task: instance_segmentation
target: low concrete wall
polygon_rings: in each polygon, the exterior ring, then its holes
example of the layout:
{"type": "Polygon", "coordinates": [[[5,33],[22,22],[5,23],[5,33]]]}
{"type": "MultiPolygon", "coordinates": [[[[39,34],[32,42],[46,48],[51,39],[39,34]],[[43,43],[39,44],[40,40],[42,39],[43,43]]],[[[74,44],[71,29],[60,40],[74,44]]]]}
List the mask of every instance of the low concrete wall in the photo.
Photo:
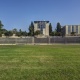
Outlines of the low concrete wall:
{"type": "Polygon", "coordinates": [[[29,37],[25,38],[0,38],[0,44],[72,44],[70,43],[80,44],[80,37],[46,37],[42,38],[32,37],[29,37]]]}
{"type": "Polygon", "coordinates": [[[29,37],[31,38],[0,38],[0,44],[27,44],[28,43],[29,44],[30,43],[31,45],[33,38],[34,37],[29,37]]]}

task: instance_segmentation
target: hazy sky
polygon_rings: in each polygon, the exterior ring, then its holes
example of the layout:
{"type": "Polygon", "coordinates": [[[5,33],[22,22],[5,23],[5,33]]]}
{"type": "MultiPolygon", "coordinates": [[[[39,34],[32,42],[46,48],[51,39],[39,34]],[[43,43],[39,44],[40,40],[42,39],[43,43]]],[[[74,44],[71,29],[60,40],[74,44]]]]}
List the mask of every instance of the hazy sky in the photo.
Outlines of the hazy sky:
{"type": "Polygon", "coordinates": [[[53,29],[56,27],[56,23],[59,22],[62,24],[60,25],[73,24],[80,24],[80,0],[0,0],[0,19],[4,25],[4,29],[5,28],[9,30],[13,29],[14,28],[25,30],[29,31],[28,30],[28,28],[31,22],[31,21],[40,20],[48,20],[52,23],[53,29]]]}

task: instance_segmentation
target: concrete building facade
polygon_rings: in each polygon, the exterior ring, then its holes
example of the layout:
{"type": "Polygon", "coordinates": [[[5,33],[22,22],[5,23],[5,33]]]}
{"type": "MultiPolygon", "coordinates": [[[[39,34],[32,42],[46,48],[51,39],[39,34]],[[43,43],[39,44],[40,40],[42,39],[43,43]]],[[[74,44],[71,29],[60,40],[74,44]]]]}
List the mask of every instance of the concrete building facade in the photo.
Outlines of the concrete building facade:
{"type": "Polygon", "coordinates": [[[34,31],[35,33],[38,29],[39,30],[41,35],[48,36],[49,36],[49,23],[50,25],[49,21],[34,21],[34,31]]]}
{"type": "Polygon", "coordinates": [[[72,34],[71,35],[72,32],[75,33],[75,36],[80,36],[80,25],[67,25],[62,28],[62,33],[66,36],[71,36],[72,34]]]}

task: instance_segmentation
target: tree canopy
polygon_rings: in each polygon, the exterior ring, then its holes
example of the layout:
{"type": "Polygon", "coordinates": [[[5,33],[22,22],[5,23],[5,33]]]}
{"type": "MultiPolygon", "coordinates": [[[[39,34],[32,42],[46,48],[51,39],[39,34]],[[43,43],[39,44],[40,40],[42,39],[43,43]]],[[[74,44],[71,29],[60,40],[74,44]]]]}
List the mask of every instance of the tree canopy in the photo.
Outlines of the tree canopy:
{"type": "Polygon", "coordinates": [[[3,25],[1,21],[0,22],[0,31],[2,29],[4,25],[3,25]]]}
{"type": "Polygon", "coordinates": [[[40,30],[36,30],[38,31],[35,31],[34,35],[39,35],[41,33],[40,30]]]}
{"type": "MultiPolygon", "coordinates": [[[[0,35],[1,37],[3,33],[4,34],[7,36],[11,36],[12,34],[16,34],[16,36],[30,36],[39,35],[41,33],[38,29],[35,33],[34,30],[34,23],[32,21],[29,27],[29,33],[25,31],[22,31],[20,28],[19,32],[15,27],[12,31],[11,29],[10,31],[3,28],[4,24],[3,26],[1,19],[0,21],[0,35]]],[[[61,36],[62,35],[61,26],[61,25],[58,21],[55,31],[52,30],[52,24],[50,22],[49,27],[49,35],[52,36],[61,36]]],[[[73,34],[72,32],[71,34],[73,34]]]]}
{"type": "Polygon", "coordinates": [[[34,36],[34,25],[32,21],[29,27],[29,32],[30,36],[34,36]]]}
{"type": "Polygon", "coordinates": [[[61,26],[59,22],[57,24],[56,30],[57,32],[61,32],[61,26]]]}
{"type": "Polygon", "coordinates": [[[50,22],[49,27],[49,35],[52,35],[52,24],[50,22]]]}

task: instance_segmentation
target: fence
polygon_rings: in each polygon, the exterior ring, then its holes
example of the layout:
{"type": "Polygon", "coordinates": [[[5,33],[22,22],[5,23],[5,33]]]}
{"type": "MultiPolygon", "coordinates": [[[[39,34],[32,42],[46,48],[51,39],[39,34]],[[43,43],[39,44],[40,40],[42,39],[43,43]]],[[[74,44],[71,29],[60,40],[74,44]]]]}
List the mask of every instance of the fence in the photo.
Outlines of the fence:
{"type": "Polygon", "coordinates": [[[31,37],[27,37],[25,38],[0,38],[0,44],[45,44],[43,43],[49,44],[60,43],[64,44],[71,43],[80,43],[80,37],[62,37],[64,38],[60,37],[47,37],[43,38],[31,37]]]}
{"type": "Polygon", "coordinates": [[[32,40],[33,37],[29,38],[0,38],[0,44],[28,44],[32,43],[33,38],[32,40]]]}

